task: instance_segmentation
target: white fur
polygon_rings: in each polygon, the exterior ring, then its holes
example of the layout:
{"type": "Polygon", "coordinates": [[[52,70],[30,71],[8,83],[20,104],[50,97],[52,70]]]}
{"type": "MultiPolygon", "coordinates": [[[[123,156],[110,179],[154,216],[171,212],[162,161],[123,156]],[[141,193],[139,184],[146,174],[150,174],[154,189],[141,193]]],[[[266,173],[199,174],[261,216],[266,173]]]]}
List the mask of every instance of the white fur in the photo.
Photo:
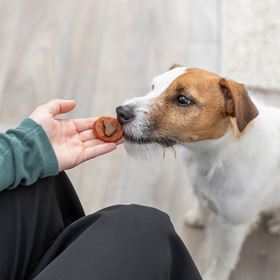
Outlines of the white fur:
{"type": "Polygon", "coordinates": [[[176,67],[176,68],[155,77],[154,78],[152,82],[152,87],[153,87],[149,93],[145,96],[141,97],[137,97],[132,99],[130,99],[124,103],[124,105],[129,104],[135,104],[139,105],[145,103],[150,103],[154,100],[153,99],[161,95],[172,82],[173,81],[187,71],[187,67],[176,67]]]}
{"type": "MultiPolygon", "coordinates": [[[[186,72],[186,67],[177,67],[161,75],[154,78],[152,83],[153,89],[145,96],[141,97],[137,97],[126,101],[124,105],[135,105],[135,116],[134,121],[124,127],[124,132],[127,134],[131,134],[139,138],[143,137],[144,132],[149,124],[149,114],[151,110],[151,106],[155,98],[162,94],[165,90],[171,83],[175,79],[181,75],[186,72]]],[[[131,146],[127,145],[128,149],[127,149],[129,153],[137,154],[129,147],[131,146]]],[[[143,151],[143,146],[142,146],[135,149],[143,151]]]]}
{"type": "MultiPolygon", "coordinates": [[[[280,206],[280,110],[253,99],[259,111],[259,116],[250,123],[239,138],[235,138],[231,129],[220,139],[203,141],[184,144],[186,164],[194,190],[199,202],[195,204],[193,208],[186,218],[186,223],[202,227],[205,223],[205,215],[208,208],[213,213],[207,227],[209,266],[204,278],[206,280],[228,280],[231,271],[235,268],[243,242],[251,229],[256,223],[261,213],[273,211],[280,206]]],[[[135,98],[126,102],[125,104],[134,104],[136,108],[136,118],[132,123],[125,127],[125,132],[131,132],[140,138],[149,122],[149,114],[153,100],[162,93],[173,80],[185,72],[187,68],[181,67],[172,70],[154,79],[154,89],[147,96],[135,98]]],[[[269,224],[270,231],[276,234],[280,234],[280,217],[269,224]]],[[[137,149],[144,146],[136,145],[137,149]]],[[[148,145],[152,149],[156,146],[148,145]]]]}
{"type": "MultiPolygon", "coordinates": [[[[230,272],[235,268],[244,239],[262,212],[270,212],[280,207],[280,110],[253,100],[259,111],[259,116],[249,124],[244,134],[238,139],[234,138],[231,129],[222,139],[203,141],[184,145],[186,150],[186,162],[196,194],[202,204],[214,207],[214,214],[208,228],[208,251],[211,261],[204,279],[209,280],[225,280],[229,278],[230,272]]],[[[201,211],[194,210],[198,215],[192,214],[192,219],[194,224],[201,219],[201,211]]],[[[275,222],[271,231],[279,230],[279,226],[275,222]]]]}

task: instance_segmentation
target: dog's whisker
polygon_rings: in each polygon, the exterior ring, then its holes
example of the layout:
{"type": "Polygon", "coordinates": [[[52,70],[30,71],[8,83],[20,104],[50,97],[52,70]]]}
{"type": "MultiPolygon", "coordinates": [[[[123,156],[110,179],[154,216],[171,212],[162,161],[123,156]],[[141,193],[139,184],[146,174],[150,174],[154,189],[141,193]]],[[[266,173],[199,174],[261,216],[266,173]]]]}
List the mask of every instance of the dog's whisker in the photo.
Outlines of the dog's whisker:
{"type": "Polygon", "coordinates": [[[163,147],[163,159],[165,159],[166,153],[166,149],[167,148],[163,147]]]}
{"type": "Polygon", "coordinates": [[[176,147],[174,146],[169,147],[172,149],[174,156],[175,159],[177,159],[176,147]]]}

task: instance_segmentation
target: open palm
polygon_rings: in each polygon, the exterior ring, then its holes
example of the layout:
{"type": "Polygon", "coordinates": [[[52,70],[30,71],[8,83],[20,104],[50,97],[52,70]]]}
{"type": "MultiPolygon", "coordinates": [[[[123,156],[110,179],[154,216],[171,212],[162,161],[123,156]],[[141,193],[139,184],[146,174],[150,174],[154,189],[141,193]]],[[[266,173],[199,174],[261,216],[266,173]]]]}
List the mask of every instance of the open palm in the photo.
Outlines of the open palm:
{"type": "Polygon", "coordinates": [[[109,152],[115,150],[117,146],[115,143],[106,143],[100,140],[96,139],[92,129],[93,124],[96,119],[94,118],[80,119],[55,119],[57,115],[69,112],[74,109],[75,105],[76,105],[74,100],[62,100],[56,99],[38,107],[36,109],[29,117],[42,126],[48,136],[56,155],[59,165],[59,169],[60,171],[72,168],[77,165],[87,160],[109,152]]]}

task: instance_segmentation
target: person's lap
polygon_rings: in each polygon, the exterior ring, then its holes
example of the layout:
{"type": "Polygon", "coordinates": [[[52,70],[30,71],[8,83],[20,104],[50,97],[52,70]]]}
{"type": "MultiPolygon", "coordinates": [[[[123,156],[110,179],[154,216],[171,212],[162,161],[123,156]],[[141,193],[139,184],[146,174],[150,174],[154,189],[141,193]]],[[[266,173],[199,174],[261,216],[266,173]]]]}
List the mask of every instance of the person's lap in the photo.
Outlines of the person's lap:
{"type": "Polygon", "coordinates": [[[72,222],[84,216],[84,212],[75,192],[68,178],[65,173],[60,173],[58,176],[41,179],[31,186],[19,186],[13,190],[7,190],[0,193],[0,253],[0,279],[22,279],[27,278],[32,272],[47,249],[61,232],[72,222]]]}
{"type": "Polygon", "coordinates": [[[97,280],[106,279],[201,279],[186,249],[176,233],[167,215],[160,211],[152,208],[134,205],[109,207],[89,216],[85,216],[78,198],[66,174],[62,172],[57,176],[40,180],[32,186],[25,187],[19,186],[17,189],[0,193],[0,279],[35,279],[39,280],[52,279],[89,279],[93,278],[97,280]]]}

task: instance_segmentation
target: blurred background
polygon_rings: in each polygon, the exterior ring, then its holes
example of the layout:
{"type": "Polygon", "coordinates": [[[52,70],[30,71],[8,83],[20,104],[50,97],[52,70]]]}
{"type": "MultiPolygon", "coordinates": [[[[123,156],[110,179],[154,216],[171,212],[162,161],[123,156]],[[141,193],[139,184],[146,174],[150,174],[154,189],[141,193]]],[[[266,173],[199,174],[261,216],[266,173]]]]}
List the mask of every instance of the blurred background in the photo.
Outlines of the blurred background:
{"type": "MultiPolygon", "coordinates": [[[[0,0],[0,130],[4,131],[8,128],[15,126],[33,110],[36,106],[53,98],[73,98],[77,100],[77,107],[70,117],[84,117],[115,114],[114,109],[126,99],[144,94],[149,90],[152,77],[167,70],[172,63],[204,68],[247,84],[250,89],[263,96],[266,102],[280,105],[280,2],[276,0],[234,0],[143,0],[139,1],[125,0],[0,0]]],[[[117,151],[103,157],[92,160],[68,172],[68,173],[88,214],[109,205],[120,203],[137,203],[153,206],[166,211],[170,216],[178,232],[190,250],[200,270],[204,270],[205,262],[203,257],[204,239],[204,231],[187,228],[182,221],[193,200],[187,173],[187,168],[182,161],[179,148],[175,159],[173,152],[167,152],[164,158],[162,153],[157,153],[146,161],[127,157],[124,148],[120,147],[117,151]]],[[[243,249],[240,262],[231,279],[279,279],[280,271],[280,240],[267,234],[264,226],[260,225],[249,237],[243,249]]]]}

